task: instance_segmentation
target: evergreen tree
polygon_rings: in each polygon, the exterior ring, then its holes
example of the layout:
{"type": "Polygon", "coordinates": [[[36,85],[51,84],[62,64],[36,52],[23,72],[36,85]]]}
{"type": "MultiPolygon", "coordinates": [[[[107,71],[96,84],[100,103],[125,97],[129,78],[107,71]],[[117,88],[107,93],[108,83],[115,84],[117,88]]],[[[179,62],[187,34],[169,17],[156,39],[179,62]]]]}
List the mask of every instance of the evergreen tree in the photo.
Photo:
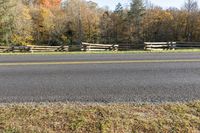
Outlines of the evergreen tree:
{"type": "Polygon", "coordinates": [[[115,43],[118,43],[122,41],[121,37],[122,39],[123,26],[124,22],[123,24],[124,20],[124,14],[123,12],[124,10],[121,4],[122,3],[118,3],[114,11],[113,16],[113,20],[114,26],[113,31],[114,33],[115,43]]]}
{"type": "Polygon", "coordinates": [[[136,43],[140,43],[142,41],[141,36],[141,25],[142,19],[145,13],[145,9],[144,5],[143,0],[132,0],[132,4],[131,2],[130,7],[129,15],[128,16],[130,20],[129,20],[132,24],[133,22],[133,25],[135,30],[134,34],[133,32],[132,34],[134,38],[136,43]]]}
{"type": "Polygon", "coordinates": [[[118,3],[114,11],[114,13],[118,14],[122,14],[123,12],[123,8],[121,4],[122,3],[118,3]]]}

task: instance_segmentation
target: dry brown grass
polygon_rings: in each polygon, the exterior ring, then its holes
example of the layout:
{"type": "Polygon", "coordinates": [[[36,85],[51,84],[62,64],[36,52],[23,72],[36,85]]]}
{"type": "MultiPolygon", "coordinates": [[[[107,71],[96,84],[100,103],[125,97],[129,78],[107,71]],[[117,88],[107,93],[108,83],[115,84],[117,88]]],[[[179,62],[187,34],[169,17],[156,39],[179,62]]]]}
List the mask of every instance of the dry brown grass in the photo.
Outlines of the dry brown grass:
{"type": "Polygon", "coordinates": [[[78,103],[74,104],[71,103],[67,104],[62,103],[44,104],[5,104],[0,106],[0,132],[7,133],[30,133],[34,132],[43,133],[107,133],[141,133],[145,132],[150,133],[169,133],[177,133],[175,132],[184,133],[200,133],[200,101],[195,102],[185,103],[181,103],[171,104],[173,103],[165,104],[154,105],[146,104],[142,105],[132,104],[81,104],[78,103]]]}

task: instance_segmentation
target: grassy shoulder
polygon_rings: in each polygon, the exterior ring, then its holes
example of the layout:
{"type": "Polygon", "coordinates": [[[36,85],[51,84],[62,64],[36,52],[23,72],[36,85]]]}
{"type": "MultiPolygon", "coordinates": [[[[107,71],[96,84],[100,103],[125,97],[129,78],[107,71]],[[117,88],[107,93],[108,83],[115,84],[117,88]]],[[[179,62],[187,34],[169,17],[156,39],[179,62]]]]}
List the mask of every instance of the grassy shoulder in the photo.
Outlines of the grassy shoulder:
{"type": "Polygon", "coordinates": [[[188,132],[195,133],[200,132],[200,101],[194,101],[196,102],[184,103],[172,103],[155,105],[147,104],[140,105],[136,104],[81,104],[77,103],[75,104],[69,103],[37,104],[5,104],[0,106],[0,132],[9,133],[29,133],[34,132],[43,133],[47,132],[72,133],[72,132],[79,133],[84,133],[88,132],[95,133],[101,132],[102,133],[126,133],[130,132],[137,133],[147,132],[150,133],[161,132],[165,133],[170,132],[181,132],[179,133],[188,132]]]}
{"type": "Polygon", "coordinates": [[[0,55],[63,55],[78,54],[136,54],[151,53],[177,53],[192,52],[200,52],[200,49],[183,49],[181,50],[164,50],[160,51],[162,50],[150,51],[141,50],[127,51],[97,51],[81,52],[44,52],[28,53],[0,53],[0,55]]]}

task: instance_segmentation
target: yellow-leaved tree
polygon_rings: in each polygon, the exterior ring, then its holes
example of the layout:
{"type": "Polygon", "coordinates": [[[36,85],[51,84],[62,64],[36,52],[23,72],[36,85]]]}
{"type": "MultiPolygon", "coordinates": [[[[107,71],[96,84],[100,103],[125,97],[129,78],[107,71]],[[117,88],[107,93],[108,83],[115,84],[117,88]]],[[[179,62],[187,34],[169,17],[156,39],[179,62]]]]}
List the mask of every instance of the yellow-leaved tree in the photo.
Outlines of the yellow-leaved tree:
{"type": "Polygon", "coordinates": [[[11,39],[12,43],[14,43],[16,45],[31,45],[33,41],[33,27],[32,27],[33,25],[32,18],[30,14],[30,8],[27,8],[29,7],[25,5],[20,2],[18,2],[16,7],[15,8],[15,14],[16,14],[14,18],[14,24],[13,33],[11,39]]]}

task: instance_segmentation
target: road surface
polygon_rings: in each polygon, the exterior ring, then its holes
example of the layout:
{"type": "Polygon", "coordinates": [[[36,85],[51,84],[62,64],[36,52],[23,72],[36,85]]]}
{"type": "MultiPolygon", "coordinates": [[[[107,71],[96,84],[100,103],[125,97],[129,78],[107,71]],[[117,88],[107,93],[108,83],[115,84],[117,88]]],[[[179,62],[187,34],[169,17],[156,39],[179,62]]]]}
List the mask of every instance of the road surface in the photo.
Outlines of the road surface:
{"type": "Polygon", "coordinates": [[[0,102],[63,102],[67,101],[72,102],[106,102],[104,103],[116,102],[171,102],[195,100],[200,99],[200,53],[146,53],[142,54],[88,54],[66,55],[0,55],[0,102]]]}

